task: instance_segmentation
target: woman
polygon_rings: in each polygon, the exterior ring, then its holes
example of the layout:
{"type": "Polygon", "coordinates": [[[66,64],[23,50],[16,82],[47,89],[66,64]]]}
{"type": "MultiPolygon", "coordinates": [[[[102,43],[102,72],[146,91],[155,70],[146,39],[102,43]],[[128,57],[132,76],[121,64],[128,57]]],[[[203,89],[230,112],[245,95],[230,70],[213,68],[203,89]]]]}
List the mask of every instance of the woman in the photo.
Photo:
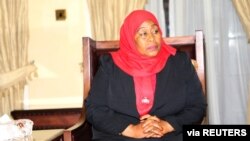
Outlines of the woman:
{"type": "Polygon", "coordinates": [[[102,56],[100,62],[100,67],[95,77],[88,97],[85,102],[87,109],[87,120],[93,125],[93,140],[108,141],[128,141],[132,140],[149,141],[177,141],[182,140],[182,125],[187,124],[194,124],[200,122],[204,115],[206,106],[200,82],[190,59],[185,53],[176,51],[176,49],[165,44],[162,38],[162,33],[157,20],[153,14],[144,10],[136,10],[129,14],[126,18],[120,30],[120,49],[108,55],[102,56]]]}

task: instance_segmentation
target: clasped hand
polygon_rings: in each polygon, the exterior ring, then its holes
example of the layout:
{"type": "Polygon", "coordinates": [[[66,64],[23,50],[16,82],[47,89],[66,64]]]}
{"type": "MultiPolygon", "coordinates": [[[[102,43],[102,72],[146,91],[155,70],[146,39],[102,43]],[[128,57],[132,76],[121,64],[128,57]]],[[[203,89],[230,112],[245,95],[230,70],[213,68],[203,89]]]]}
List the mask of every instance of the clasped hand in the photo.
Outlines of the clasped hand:
{"type": "Polygon", "coordinates": [[[151,137],[155,138],[159,138],[163,136],[165,134],[174,130],[172,126],[166,121],[162,120],[156,116],[148,115],[149,114],[145,115],[140,118],[141,122],[135,125],[129,125],[122,133],[122,135],[134,138],[151,138],[151,137]]]}

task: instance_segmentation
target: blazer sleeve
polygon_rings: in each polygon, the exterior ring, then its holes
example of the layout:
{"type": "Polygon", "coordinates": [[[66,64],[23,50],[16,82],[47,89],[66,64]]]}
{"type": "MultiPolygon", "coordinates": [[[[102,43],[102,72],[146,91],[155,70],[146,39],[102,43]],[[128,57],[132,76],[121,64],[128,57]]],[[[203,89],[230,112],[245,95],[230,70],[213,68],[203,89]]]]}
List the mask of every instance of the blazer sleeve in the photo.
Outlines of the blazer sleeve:
{"type": "Polygon", "coordinates": [[[100,58],[100,66],[94,78],[90,91],[89,95],[85,101],[85,105],[87,110],[87,120],[91,123],[94,128],[102,132],[118,135],[119,134],[132,122],[128,120],[132,118],[126,115],[119,113],[116,112],[110,108],[109,107],[107,103],[107,99],[109,86],[109,78],[112,73],[113,66],[113,62],[110,57],[105,56],[100,58]]]}
{"type": "Polygon", "coordinates": [[[186,53],[181,53],[180,58],[180,60],[184,60],[183,63],[178,63],[184,66],[181,67],[183,71],[183,77],[185,80],[185,84],[187,85],[186,94],[186,101],[185,108],[180,112],[174,115],[169,115],[165,117],[165,120],[169,122],[174,128],[175,129],[175,133],[179,133],[183,131],[182,130],[183,125],[192,124],[197,124],[201,123],[206,111],[206,106],[205,97],[202,88],[201,83],[199,79],[196,71],[194,67],[191,62],[191,60],[186,53]]]}

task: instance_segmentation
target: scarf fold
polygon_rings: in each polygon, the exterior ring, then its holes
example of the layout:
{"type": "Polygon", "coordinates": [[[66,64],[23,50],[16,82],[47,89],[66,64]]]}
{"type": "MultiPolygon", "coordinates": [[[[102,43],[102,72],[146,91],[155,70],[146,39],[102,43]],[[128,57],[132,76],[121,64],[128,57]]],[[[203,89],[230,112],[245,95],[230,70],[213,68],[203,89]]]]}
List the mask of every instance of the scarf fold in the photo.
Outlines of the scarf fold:
{"type": "Polygon", "coordinates": [[[158,54],[154,57],[147,57],[140,54],[136,49],[135,40],[134,42],[134,37],[138,28],[144,21],[149,20],[153,21],[158,27],[161,35],[162,33],[157,20],[153,14],[145,10],[135,10],[127,16],[120,30],[120,48],[117,52],[112,52],[111,55],[113,59],[115,64],[122,70],[133,77],[135,89],[136,99],[136,104],[137,110],[140,116],[144,115],[149,113],[153,105],[156,83],[156,73],[160,72],[164,67],[170,55],[175,55],[176,49],[168,45],[161,39],[161,49],[158,54]]]}

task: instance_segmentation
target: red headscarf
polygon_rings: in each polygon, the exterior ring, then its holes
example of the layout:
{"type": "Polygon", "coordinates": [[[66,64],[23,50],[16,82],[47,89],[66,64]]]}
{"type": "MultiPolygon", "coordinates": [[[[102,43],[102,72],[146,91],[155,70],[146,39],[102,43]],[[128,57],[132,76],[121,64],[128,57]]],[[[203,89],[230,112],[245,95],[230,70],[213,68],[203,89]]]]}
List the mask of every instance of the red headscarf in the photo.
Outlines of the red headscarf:
{"type": "Polygon", "coordinates": [[[125,72],[133,77],[135,87],[136,99],[136,104],[138,112],[141,116],[147,114],[153,106],[155,89],[156,83],[156,74],[162,70],[166,63],[168,58],[171,54],[175,56],[176,49],[168,45],[161,39],[161,49],[157,56],[153,57],[147,57],[140,54],[136,49],[134,37],[139,26],[145,21],[150,20],[155,23],[158,27],[161,34],[162,33],[157,20],[153,14],[147,11],[143,10],[135,10],[127,16],[120,30],[120,48],[118,51],[111,53],[113,59],[115,64],[121,69],[125,72]]]}

